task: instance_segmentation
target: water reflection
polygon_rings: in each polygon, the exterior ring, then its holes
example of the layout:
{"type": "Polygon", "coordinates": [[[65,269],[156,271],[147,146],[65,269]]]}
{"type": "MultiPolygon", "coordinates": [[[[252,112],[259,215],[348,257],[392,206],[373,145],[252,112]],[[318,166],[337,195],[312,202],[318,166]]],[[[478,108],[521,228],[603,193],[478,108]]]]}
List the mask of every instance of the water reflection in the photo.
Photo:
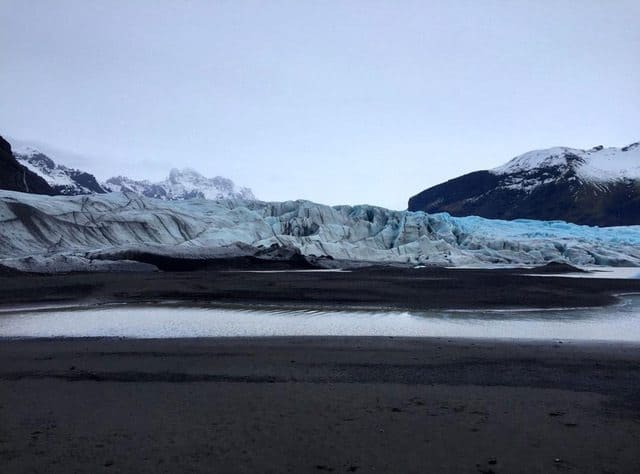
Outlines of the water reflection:
{"type": "Polygon", "coordinates": [[[330,311],[317,309],[251,308],[198,307],[179,305],[114,306],[79,309],[61,309],[17,312],[0,314],[0,337],[127,337],[150,338],[317,335],[416,336],[500,338],[602,340],[640,341],[640,296],[627,296],[621,304],[605,308],[537,310],[445,311],[438,310],[418,312],[386,311],[330,311]]]}

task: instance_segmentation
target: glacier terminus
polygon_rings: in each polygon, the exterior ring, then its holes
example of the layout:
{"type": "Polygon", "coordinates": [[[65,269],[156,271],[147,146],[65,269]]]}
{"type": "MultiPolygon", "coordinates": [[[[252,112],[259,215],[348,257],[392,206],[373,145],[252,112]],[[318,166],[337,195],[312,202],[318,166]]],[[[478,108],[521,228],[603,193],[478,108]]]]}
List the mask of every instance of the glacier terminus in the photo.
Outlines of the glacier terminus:
{"type": "Polygon", "coordinates": [[[385,263],[410,266],[517,265],[533,265],[551,262],[563,262],[575,265],[640,266],[640,226],[596,227],[572,224],[561,221],[514,220],[510,221],[473,217],[453,217],[446,213],[429,214],[424,212],[395,211],[373,206],[329,206],[306,201],[268,202],[238,199],[171,201],[149,198],[130,192],[68,196],[47,196],[0,190],[0,219],[3,231],[0,237],[0,265],[19,270],[42,272],[120,270],[152,270],[156,268],[140,255],[153,255],[184,259],[217,259],[249,256],[264,260],[301,260],[318,267],[341,268],[356,265],[385,263]]]}

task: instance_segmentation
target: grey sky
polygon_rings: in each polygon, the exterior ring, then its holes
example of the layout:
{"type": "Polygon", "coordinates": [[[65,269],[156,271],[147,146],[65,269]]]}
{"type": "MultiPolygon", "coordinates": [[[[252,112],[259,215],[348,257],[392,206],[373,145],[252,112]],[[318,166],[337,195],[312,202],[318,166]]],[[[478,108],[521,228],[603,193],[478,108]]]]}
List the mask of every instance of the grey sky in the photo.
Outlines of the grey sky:
{"type": "Polygon", "coordinates": [[[519,153],[556,145],[590,147],[598,144],[621,146],[640,139],[640,4],[637,0],[431,1],[150,1],[115,0],[105,1],[0,0],[0,134],[44,143],[65,151],[65,164],[85,168],[103,179],[115,174],[152,179],[164,178],[171,167],[192,167],[207,175],[223,175],[252,188],[258,197],[268,200],[304,198],[326,203],[368,203],[403,209],[409,196],[427,187],[468,171],[496,166],[519,153]]]}

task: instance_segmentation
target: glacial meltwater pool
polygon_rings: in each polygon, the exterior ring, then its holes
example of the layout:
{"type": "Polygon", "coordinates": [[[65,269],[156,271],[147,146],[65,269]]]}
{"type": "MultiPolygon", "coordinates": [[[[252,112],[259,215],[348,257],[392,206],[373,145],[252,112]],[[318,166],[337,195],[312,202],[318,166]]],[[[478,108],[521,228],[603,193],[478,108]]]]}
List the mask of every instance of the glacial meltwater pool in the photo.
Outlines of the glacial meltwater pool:
{"type": "Polygon", "coordinates": [[[242,309],[211,306],[189,306],[174,304],[136,305],[118,305],[72,309],[60,309],[0,312],[0,337],[117,337],[140,338],[289,336],[318,335],[369,336],[411,336],[575,340],[640,341],[640,295],[626,296],[620,304],[604,308],[537,310],[441,310],[417,311],[352,310],[348,311],[287,309],[242,309]]]}

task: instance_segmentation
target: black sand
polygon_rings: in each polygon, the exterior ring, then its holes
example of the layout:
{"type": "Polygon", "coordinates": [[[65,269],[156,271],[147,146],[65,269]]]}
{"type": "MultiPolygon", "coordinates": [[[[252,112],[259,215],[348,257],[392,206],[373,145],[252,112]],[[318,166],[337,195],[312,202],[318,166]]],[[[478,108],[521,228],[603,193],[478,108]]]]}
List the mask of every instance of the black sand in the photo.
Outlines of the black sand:
{"type": "Polygon", "coordinates": [[[144,340],[85,339],[59,340],[6,340],[0,343],[0,472],[311,472],[362,472],[635,473],[640,472],[640,349],[637,345],[592,345],[432,339],[364,338],[268,338],[260,339],[144,340]]]}
{"type": "Polygon", "coordinates": [[[250,304],[270,304],[315,307],[367,306],[406,309],[453,308],[581,307],[606,305],[616,302],[615,293],[640,292],[640,279],[626,280],[547,277],[530,277],[525,273],[557,271],[549,267],[538,270],[472,270],[435,268],[417,269],[374,267],[339,273],[309,272],[264,273],[235,271],[160,272],[156,273],[80,273],[64,275],[12,275],[0,276],[0,306],[51,304],[86,304],[124,302],[150,302],[164,300],[250,304]]]}
{"type": "MultiPolygon", "coordinates": [[[[0,340],[0,473],[9,472],[266,472],[365,472],[640,473],[640,345],[619,344],[598,345],[432,339],[328,338],[303,338],[152,340],[82,339],[0,340]]],[[[328,307],[355,306],[406,308],[451,308],[593,306],[615,302],[615,293],[640,291],[640,281],[529,277],[514,271],[368,268],[349,273],[244,273],[217,271],[141,274],[8,275],[0,279],[0,306],[51,304],[84,304],[170,300],[328,307]]]]}

